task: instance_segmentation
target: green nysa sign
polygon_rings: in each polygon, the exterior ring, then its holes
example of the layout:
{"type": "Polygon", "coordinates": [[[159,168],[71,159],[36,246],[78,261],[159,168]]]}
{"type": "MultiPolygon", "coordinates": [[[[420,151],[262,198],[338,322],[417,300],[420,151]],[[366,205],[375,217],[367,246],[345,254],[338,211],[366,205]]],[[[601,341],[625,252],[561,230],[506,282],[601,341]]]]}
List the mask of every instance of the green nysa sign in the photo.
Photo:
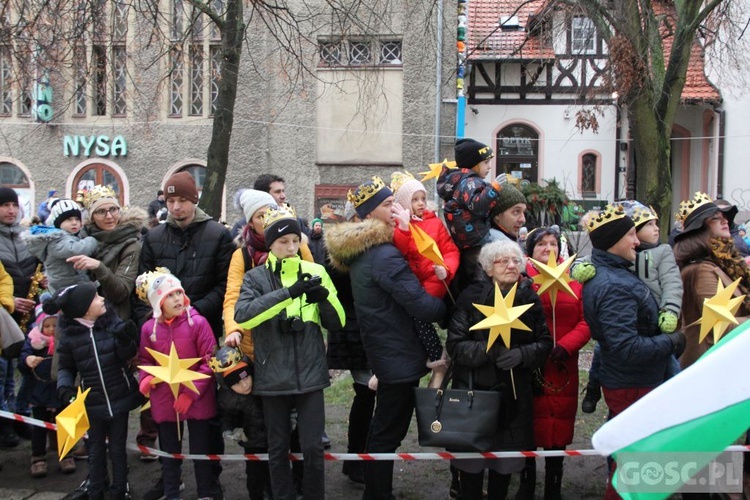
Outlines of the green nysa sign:
{"type": "Polygon", "coordinates": [[[127,155],[127,142],[123,136],[117,136],[110,140],[110,137],[106,135],[90,136],[76,136],[66,135],[63,139],[64,156],[73,156],[77,157],[82,155],[86,157],[96,156],[103,157],[109,156],[116,157],[123,157],[127,155]]]}
{"type": "Polygon", "coordinates": [[[49,76],[45,73],[37,82],[35,86],[34,112],[35,120],[39,122],[46,123],[50,122],[53,118],[52,99],[52,88],[49,80],[49,76]]]}

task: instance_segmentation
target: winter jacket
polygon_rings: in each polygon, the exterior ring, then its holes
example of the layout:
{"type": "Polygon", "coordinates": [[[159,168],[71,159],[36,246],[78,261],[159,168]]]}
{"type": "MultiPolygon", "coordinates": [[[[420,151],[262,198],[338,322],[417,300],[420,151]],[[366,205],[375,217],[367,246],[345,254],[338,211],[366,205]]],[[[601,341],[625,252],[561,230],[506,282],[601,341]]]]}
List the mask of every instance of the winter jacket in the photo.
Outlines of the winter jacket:
{"type": "Polygon", "coordinates": [[[743,237],[739,233],[739,226],[733,223],[730,228],[730,233],[734,242],[735,247],[742,257],[746,257],[750,256],[750,248],[743,237]]]}
{"type": "MultiPolygon", "coordinates": [[[[726,288],[734,281],[718,266],[711,262],[702,260],[691,263],[684,267],[681,272],[681,276],[686,286],[683,301],[681,324],[690,326],[684,326],[683,332],[686,337],[686,345],[685,350],[679,359],[681,367],[685,369],[691,365],[707,351],[714,344],[712,332],[708,334],[703,341],[699,343],[700,329],[700,324],[693,325],[703,314],[702,302],[716,294],[718,281],[721,281],[726,288]]],[[[743,301],[735,316],[739,324],[745,322],[750,316],[750,312],[743,301]]],[[[739,297],[743,293],[738,289],[734,292],[734,297],[739,297]]],[[[736,326],[730,324],[727,332],[732,330],[736,326]]]]}
{"type": "Polygon", "coordinates": [[[344,312],[331,281],[323,266],[302,260],[297,256],[280,260],[273,253],[269,253],[266,263],[246,272],[239,298],[235,306],[235,319],[243,329],[252,329],[253,333],[255,360],[254,394],[261,396],[303,394],[323,389],[330,385],[324,342],[320,326],[329,329],[341,328],[345,321],[344,312]],[[288,287],[296,283],[302,273],[321,277],[321,284],[329,291],[328,298],[317,304],[307,304],[305,294],[292,300],[288,287]],[[303,323],[300,331],[294,331],[289,326],[290,318],[299,317],[303,323]]]}
{"type": "Polygon", "coordinates": [[[671,312],[679,316],[682,302],[683,284],[679,269],[677,266],[672,248],[666,244],[662,244],[653,248],[638,250],[635,265],[635,271],[638,276],[648,287],[659,305],[659,309],[671,312]]]}
{"type": "Polygon", "coordinates": [[[146,220],[145,212],[141,209],[134,207],[121,210],[120,222],[117,227],[109,231],[102,231],[92,223],[84,227],[85,234],[93,237],[97,242],[97,246],[91,257],[100,261],[100,265],[90,273],[91,277],[100,283],[100,292],[102,296],[114,305],[119,317],[124,320],[130,319],[134,316],[131,307],[135,281],[138,275],[141,247],[140,236],[146,220]]]}
{"type": "Polygon", "coordinates": [[[323,233],[317,233],[311,232],[308,241],[308,245],[313,258],[314,262],[325,266],[327,256],[323,237],[323,233]]]}
{"type": "Polygon", "coordinates": [[[438,279],[435,274],[433,262],[419,252],[414,237],[410,231],[406,231],[396,228],[394,232],[394,244],[405,257],[412,271],[429,294],[435,297],[442,298],[446,295],[447,291],[446,285],[449,285],[458,270],[460,257],[459,251],[441,220],[437,218],[434,212],[425,210],[422,218],[412,216],[411,223],[423,231],[434,240],[443,258],[448,275],[444,282],[438,279]]]}
{"type": "Polygon", "coordinates": [[[23,235],[29,251],[40,260],[44,262],[45,272],[48,278],[50,292],[80,283],[90,281],[86,271],[78,271],[66,259],[72,256],[81,255],[91,256],[97,245],[97,241],[91,237],[80,237],[58,228],[38,225],[31,228],[29,232],[23,235]]]}
{"type": "MultiPolygon", "coordinates": [[[[208,363],[216,348],[216,341],[212,331],[205,318],[190,307],[183,313],[168,324],[159,320],[154,331],[154,318],[149,319],[142,327],[139,351],[139,365],[154,366],[158,364],[147,348],[169,355],[173,342],[179,359],[194,358],[201,358],[187,369],[208,375],[209,377],[192,381],[198,393],[181,384],[177,395],[187,394],[193,401],[186,413],[180,415],[180,420],[208,420],[216,415],[216,392],[213,374],[208,363]]],[[[151,410],[155,423],[176,421],[176,413],[173,407],[175,398],[169,385],[162,382],[152,386],[150,393],[151,410]]],[[[141,369],[139,381],[150,374],[141,369]]]]}
{"type": "MultiPolygon", "coordinates": [[[[552,361],[548,356],[542,370],[543,387],[537,391],[534,400],[534,430],[536,446],[546,448],[561,448],[573,442],[575,420],[578,404],[578,352],[590,339],[590,330],[583,317],[582,284],[572,280],[569,284],[576,297],[559,290],[557,294],[553,320],[553,313],[550,294],[545,292],[541,297],[548,329],[553,337],[553,343],[562,347],[569,356],[565,361],[552,361]]],[[[540,273],[529,262],[526,268],[528,276],[533,278],[540,273]]],[[[535,292],[539,290],[540,285],[535,283],[531,286],[535,292]]]]}
{"type": "Polygon", "coordinates": [[[222,375],[217,373],[216,377],[218,386],[217,399],[221,417],[222,431],[230,431],[241,426],[247,438],[242,444],[245,448],[254,449],[267,449],[267,442],[262,403],[262,399],[253,393],[245,395],[234,392],[226,384],[222,375]]]}
{"type": "Polygon", "coordinates": [[[13,278],[5,269],[1,261],[0,263],[0,307],[4,307],[11,315],[15,309],[13,290],[13,278]]]}
{"type": "Polygon", "coordinates": [[[426,372],[426,354],[414,329],[414,318],[429,322],[439,321],[445,313],[445,306],[442,301],[426,293],[401,253],[392,243],[393,234],[389,225],[377,220],[367,220],[360,223],[341,223],[327,229],[326,241],[332,263],[338,270],[349,271],[357,318],[367,358],[373,371],[380,381],[389,384],[412,382],[421,378],[426,372]]]}
{"type": "Polygon", "coordinates": [[[107,418],[133,409],[141,404],[142,399],[138,389],[138,385],[128,367],[128,361],[137,354],[138,348],[135,342],[121,344],[115,338],[113,333],[126,325],[117,315],[110,305],[104,315],[98,318],[92,328],[87,327],[73,319],[61,314],[58,321],[60,333],[56,348],[59,358],[59,366],[57,387],[74,387],[77,374],[81,377],[81,390],[91,389],[86,399],[85,404],[88,414],[97,418],[107,418]]]}
{"type": "Polygon", "coordinates": [[[477,172],[471,169],[451,169],[445,166],[437,179],[437,191],[440,198],[444,200],[444,216],[451,236],[460,250],[478,246],[488,233],[490,226],[490,213],[499,200],[499,190],[491,184],[480,178],[477,172]]]}
{"type": "Polygon", "coordinates": [[[673,344],[667,335],[661,333],[658,326],[659,307],[648,286],[629,270],[633,262],[602,250],[594,249],[590,261],[596,268],[596,275],[583,286],[584,316],[590,328],[592,337],[600,343],[602,356],[599,376],[603,386],[610,389],[657,387],[664,379],[669,360],[674,350],[673,344]]]}
{"type": "Polygon", "coordinates": [[[474,389],[499,391],[502,399],[497,438],[493,450],[529,450],[535,448],[533,432],[533,371],[543,365],[552,347],[552,340],[548,329],[540,299],[531,288],[531,280],[523,279],[518,285],[513,306],[533,304],[531,308],[524,312],[519,318],[531,331],[512,329],[510,338],[511,348],[521,350],[522,362],[512,370],[513,379],[509,370],[501,370],[495,364],[497,357],[507,349],[499,336],[487,352],[489,329],[470,331],[471,327],[486,317],[473,304],[494,305],[495,286],[488,277],[481,282],[474,283],[459,296],[448,330],[446,348],[453,362],[453,388],[469,388],[469,379],[472,374],[474,389]],[[515,385],[515,398],[513,391],[515,385]]]}
{"type": "Polygon", "coordinates": [[[24,343],[18,363],[18,369],[24,377],[30,405],[48,408],[59,408],[61,405],[57,395],[56,381],[53,379],[51,371],[52,365],[52,357],[49,353],[47,344],[38,344],[35,339],[39,339],[43,336],[35,326],[29,334],[24,343]],[[28,356],[38,356],[44,358],[34,369],[30,368],[26,362],[28,356]]]}
{"type": "MultiPolygon", "coordinates": [[[[28,230],[16,223],[12,225],[0,224],[0,260],[8,273],[12,277],[14,286],[13,291],[13,296],[16,297],[26,298],[27,296],[33,275],[37,266],[40,262],[36,257],[29,252],[26,244],[21,235],[28,230]]],[[[16,320],[20,320],[21,314],[16,312],[13,315],[16,320]]]]}
{"type": "MultiPolygon", "coordinates": [[[[180,281],[194,308],[207,319],[216,339],[222,335],[222,315],[224,295],[227,284],[227,274],[232,252],[236,248],[227,229],[197,207],[194,219],[184,230],[178,226],[171,215],[167,217],[167,222],[151,229],[143,238],[140,259],[139,274],[154,270],[158,266],[168,268],[180,281]]],[[[140,322],[144,322],[150,316],[150,307],[144,303],[138,303],[137,312],[140,322]]]]}
{"type": "Polygon", "coordinates": [[[327,339],[327,357],[329,369],[364,370],[370,368],[362,341],[359,323],[357,319],[350,277],[348,272],[338,270],[329,263],[327,267],[329,275],[337,291],[337,295],[346,315],[346,321],[341,329],[329,329],[327,339]]]}

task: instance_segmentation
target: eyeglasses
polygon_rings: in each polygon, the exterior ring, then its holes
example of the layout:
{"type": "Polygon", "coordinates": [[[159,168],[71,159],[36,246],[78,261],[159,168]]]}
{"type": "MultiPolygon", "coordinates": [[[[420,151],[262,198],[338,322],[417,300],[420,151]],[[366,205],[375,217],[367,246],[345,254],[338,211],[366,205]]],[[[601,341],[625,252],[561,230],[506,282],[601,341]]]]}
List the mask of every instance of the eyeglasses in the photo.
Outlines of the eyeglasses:
{"type": "Polygon", "coordinates": [[[120,208],[116,206],[114,206],[108,209],[101,208],[93,212],[93,215],[101,218],[105,218],[108,214],[114,217],[118,215],[120,212],[120,208]]]}
{"type": "Polygon", "coordinates": [[[504,258],[496,260],[492,263],[499,265],[503,267],[506,267],[512,263],[516,266],[520,266],[522,262],[520,259],[516,258],[504,258]]]}

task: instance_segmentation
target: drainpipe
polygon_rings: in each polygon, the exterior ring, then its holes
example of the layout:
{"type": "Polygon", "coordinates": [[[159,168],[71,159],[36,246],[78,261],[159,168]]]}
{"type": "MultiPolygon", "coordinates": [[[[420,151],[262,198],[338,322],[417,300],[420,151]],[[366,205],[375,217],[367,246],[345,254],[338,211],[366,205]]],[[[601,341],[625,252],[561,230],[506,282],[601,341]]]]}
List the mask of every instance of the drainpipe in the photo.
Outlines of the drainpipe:
{"type": "Polygon", "coordinates": [[[438,0],[437,5],[437,10],[436,65],[435,94],[435,129],[434,152],[434,163],[440,162],[441,119],[442,97],[441,86],[442,88],[442,62],[443,28],[443,0],[438,0]]]}
{"type": "Polygon", "coordinates": [[[724,158],[725,152],[725,125],[726,111],[720,107],[715,110],[719,115],[719,133],[718,144],[717,167],[717,177],[716,181],[717,195],[717,199],[724,198],[723,193],[724,158]]]}
{"type": "Polygon", "coordinates": [[[616,110],[616,129],[615,152],[615,174],[614,197],[616,202],[619,198],[620,194],[621,161],[620,160],[621,154],[620,150],[621,146],[621,126],[620,124],[621,114],[619,106],[615,106],[616,110]]]}

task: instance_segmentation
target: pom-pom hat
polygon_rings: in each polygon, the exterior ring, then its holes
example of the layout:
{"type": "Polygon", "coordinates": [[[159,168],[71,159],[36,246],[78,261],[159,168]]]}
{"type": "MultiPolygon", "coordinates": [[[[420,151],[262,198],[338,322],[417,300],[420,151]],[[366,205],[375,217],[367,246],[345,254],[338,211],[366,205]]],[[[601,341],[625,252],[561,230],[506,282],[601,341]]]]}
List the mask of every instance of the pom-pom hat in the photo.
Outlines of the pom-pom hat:
{"type": "Polygon", "coordinates": [[[426,190],[423,184],[418,180],[409,172],[400,172],[398,171],[391,174],[391,182],[390,187],[393,193],[394,201],[398,203],[404,208],[411,211],[411,204],[414,194],[420,191],[424,192],[426,195],[426,190]]]}
{"type": "Polygon", "coordinates": [[[91,282],[83,283],[63,288],[59,290],[43,304],[43,311],[51,316],[61,310],[69,318],[81,318],[85,316],[97,294],[97,287],[95,283],[91,282]]]}

